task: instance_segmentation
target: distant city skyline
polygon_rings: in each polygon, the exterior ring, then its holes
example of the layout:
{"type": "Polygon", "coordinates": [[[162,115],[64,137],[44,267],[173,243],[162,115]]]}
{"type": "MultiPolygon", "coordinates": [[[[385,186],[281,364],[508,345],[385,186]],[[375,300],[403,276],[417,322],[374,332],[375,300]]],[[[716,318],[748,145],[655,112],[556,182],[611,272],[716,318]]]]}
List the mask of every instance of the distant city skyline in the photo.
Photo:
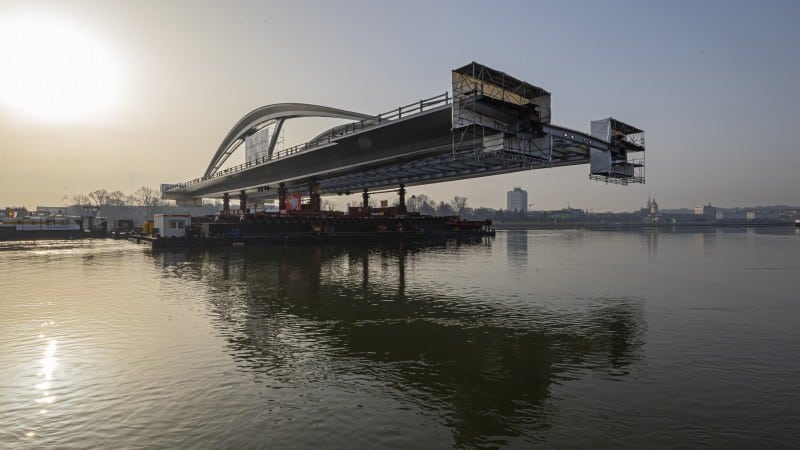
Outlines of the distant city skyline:
{"type": "MultiPolygon", "coordinates": [[[[496,210],[513,210],[510,206],[511,195],[517,189],[525,193],[525,211],[552,211],[570,208],[596,212],[634,212],[644,208],[649,208],[650,202],[656,200],[656,196],[651,193],[640,201],[617,209],[605,209],[566,202],[547,207],[534,204],[527,200],[527,191],[518,186],[508,187],[503,196],[503,200],[494,204],[479,204],[472,198],[466,197],[467,207],[472,209],[485,208],[496,210]]],[[[691,204],[662,206],[659,202],[658,208],[663,211],[679,210],[692,211],[699,207],[708,206],[723,209],[750,209],[782,207],[793,209],[800,209],[800,201],[793,203],[734,204],[725,206],[709,201],[701,201],[691,204]]],[[[20,203],[0,204],[0,210],[24,207],[30,211],[34,211],[38,207],[61,207],[75,205],[75,197],[82,197],[87,204],[96,204],[92,197],[95,190],[89,192],[63,196],[61,200],[51,203],[39,203],[31,205],[20,203]]],[[[326,201],[341,210],[345,210],[348,205],[360,205],[363,200],[360,193],[348,195],[324,197],[326,201]]],[[[455,197],[442,197],[429,194],[424,188],[430,186],[420,186],[414,189],[415,195],[423,195],[436,204],[441,202],[452,203],[455,197]]],[[[391,204],[397,201],[396,193],[378,193],[371,195],[371,202],[377,204],[384,200],[391,204]]],[[[115,192],[125,194],[123,198],[129,206],[139,204],[140,190],[122,191],[115,192]]],[[[205,204],[222,204],[220,199],[206,199],[205,204]]],[[[238,200],[233,198],[232,203],[237,204],[238,200]]],[[[274,198],[271,202],[278,202],[274,198]]]]}
{"type": "MultiPolygon", "coordinates": [[[[568,205],[593,210],[624,211],[643,204],[648,192],[657,193],[662,208],[680,208],[710,202],[720,207],[798,203],[800,153],[793,133],[800,93],[796,88],[800,67],[795,48],[800,36],[794,21],[800,14],[800,2],[733,3],[720,1],[651,3],[570,1],[554,3],[510,2],[494,5],[478,2],[312,2],[304,4],[240,1],[199,4],[190,1],[109,3],[93,0],[68,2],[7,0],[0,5],[0,58],[8,62],[0,76],[0,206],[59,205],[64,197],[100,189],[128,191],[188,180],[201,175],[225,133],[247,112],[269,103],[307,102],[374,114],[449,90],[450,70],[474,59],[551,91],[553,122],[587,132],[591,120],[612,116],[646,130],[647,185],[620,186],[589,181],[587,166],[555,168],[409,188],[409,195],[424,192],[436,199],[469,198],[470,204],[502,208],[507,189],[516,185],[529,192],[529,202],[544,210],[568,205]]],[[[286,146],[302,142],[335,123],[310,119],[284,131],[286,146]]]]}

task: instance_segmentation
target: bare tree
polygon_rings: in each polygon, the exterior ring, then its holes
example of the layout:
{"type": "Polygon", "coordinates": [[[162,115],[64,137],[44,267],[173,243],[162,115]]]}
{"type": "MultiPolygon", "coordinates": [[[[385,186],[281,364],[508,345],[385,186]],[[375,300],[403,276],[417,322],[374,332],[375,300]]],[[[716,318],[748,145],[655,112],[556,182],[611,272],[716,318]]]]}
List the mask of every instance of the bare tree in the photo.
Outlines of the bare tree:
{"type": "Polygon", "coordinates": [[[436,215],[436,205],[435,201],[426,196],[427,195],[422,194],[422,202],[419,208],[419,213],[426,215],[436,215]]]}
{"type": "Polygon", "coordinates": [[[136,191],[133,195],[136,200],[136,203],[143,206],[159,206],[161,203],[160,195],[160,191],[146,186],[143,186],[136,191]]]}
{"type": "Polygon", "coordinates": [[[440,201],[436,209],[436,213],[441,216],[451,216],[455,214],[455,212],[450,204],[443,201],[440,201]]]}
{"type": "Polygon", "coordinates": [[[89,193],[88,196],[97,206],[106,204],[109,195],[107,190],[103,189],[99,189],[89,193]]]}
{"type": "Polygon", "coordinates": [[[455,196],[452,203],[453,208],[458,214],[462,214],[463,210],[466,208],[467,204],[467,198],[465,197],[459,196],[455,196]]]}
{"type": "Polygon", "coordinates": [[[124,206],[126,203],[126,194],[120,190],[116,190],[108,194],[107,204],[114,206],[124,206]]]}
{"type": "Polygon", "coordinates": [[[90,199],[87,195],[83,194],[76,194],[72,196],[72,201],[74,205],[85,205],[90,203],[90,199]]]}

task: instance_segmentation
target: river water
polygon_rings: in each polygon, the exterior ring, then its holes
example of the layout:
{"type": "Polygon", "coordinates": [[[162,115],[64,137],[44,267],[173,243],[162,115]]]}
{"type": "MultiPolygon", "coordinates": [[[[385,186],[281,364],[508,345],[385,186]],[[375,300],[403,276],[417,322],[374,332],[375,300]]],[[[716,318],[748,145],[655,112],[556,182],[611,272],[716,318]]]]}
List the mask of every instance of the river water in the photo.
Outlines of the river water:
{"type": "Polygon", "coordinates": [[[629,448],[788,448],[800,446],[800,233],[786,229],[715,229],[693,232],[508,231],[477,242],[412,246],[302,247],[154,252],[127,242],[106,240],[1,244],[0,249],[0,447],[9,448],[629,448]]]}

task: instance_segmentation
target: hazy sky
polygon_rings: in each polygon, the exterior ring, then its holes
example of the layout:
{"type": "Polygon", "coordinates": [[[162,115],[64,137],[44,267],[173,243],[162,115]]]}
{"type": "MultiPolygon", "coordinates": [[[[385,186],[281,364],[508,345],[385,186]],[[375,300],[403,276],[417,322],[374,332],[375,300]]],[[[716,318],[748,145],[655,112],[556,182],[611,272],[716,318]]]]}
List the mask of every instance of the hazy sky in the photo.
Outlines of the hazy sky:
{"type": "MultiPolygon", "coordinates": [[[[685,207],[707,202],[720,206],[800,203],[800,148],[797,132],[800,115],[800,1],[533,2],[405,1],[60,1],[56,2],[0,0],[0,206],[61,205],[64,197],[101,188],[131,192],[140,186],[185,181],[201,175],[222,138],[237,120],[256,107],[276,102],[308,102],[375,114],[449,90],[450,70],[474,60],[551,91],[553,123],[588,132],[590,120],[612,116],[646,130],[647,184],[624,187],[589,181],[588,166],[539,170],[415,188],[439,201],[466,195],[470,206],[505,207],[506,191],[521,185],[535,209],[574,207],[597,210],[633,210],[644,204],[650,191],[663,207],[685,207]]],[[[287,146],[316,134],[319,123],[307,122],[287,128],[287,146]]]]}

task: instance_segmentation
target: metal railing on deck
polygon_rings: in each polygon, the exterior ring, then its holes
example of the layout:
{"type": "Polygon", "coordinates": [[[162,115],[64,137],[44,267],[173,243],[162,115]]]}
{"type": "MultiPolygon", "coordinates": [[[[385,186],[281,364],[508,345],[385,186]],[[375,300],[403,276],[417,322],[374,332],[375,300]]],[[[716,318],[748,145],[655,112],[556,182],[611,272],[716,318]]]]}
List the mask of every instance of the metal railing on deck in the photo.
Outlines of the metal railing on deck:
{"type": "Polygon", "coordinates": [[[172,187],[185,187],[204,181],[238,172],[278,159],[287,157],[329,144],[339,138],[393,121],[403,119],[428,110],[452,103],[452,97],[446,92],[439,95],[408,104],[370,118],[338,126],[312,140],[275,153],[270,157],[266,156],[218,171],[211,175],[194,179],[184,183],[178,183],[172,187]]]}

